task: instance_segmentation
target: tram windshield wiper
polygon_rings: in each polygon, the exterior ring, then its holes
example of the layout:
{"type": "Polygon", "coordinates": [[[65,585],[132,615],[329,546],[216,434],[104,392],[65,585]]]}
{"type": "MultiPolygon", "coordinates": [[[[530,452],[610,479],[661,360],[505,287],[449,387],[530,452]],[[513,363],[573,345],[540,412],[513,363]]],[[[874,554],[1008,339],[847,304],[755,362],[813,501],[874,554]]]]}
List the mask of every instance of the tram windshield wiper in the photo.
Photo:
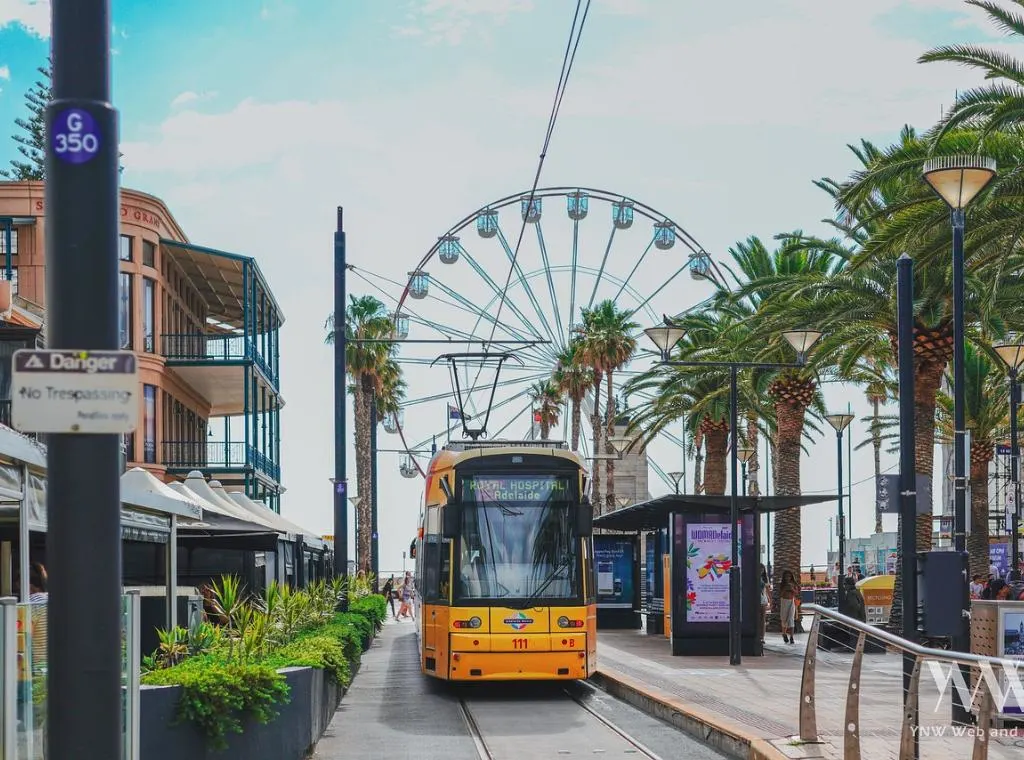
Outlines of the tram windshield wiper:
{"type": "Polygon", "coordinates": [[[527,597],[522,604],[514,607],[514,609],[523,610],[528,609],[539,597],[558,577],[562,571],[568,569],[572,561],[572,557],[566,557],[559,562],[536,590],[527,597]]]}

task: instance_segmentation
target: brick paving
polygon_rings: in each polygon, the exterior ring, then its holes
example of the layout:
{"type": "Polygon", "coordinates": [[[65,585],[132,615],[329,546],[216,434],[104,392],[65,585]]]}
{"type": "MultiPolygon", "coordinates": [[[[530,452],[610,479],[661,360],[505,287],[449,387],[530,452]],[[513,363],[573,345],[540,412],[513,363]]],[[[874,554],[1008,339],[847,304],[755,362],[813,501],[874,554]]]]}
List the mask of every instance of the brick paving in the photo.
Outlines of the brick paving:
{"type": "MultiPolygon", "coordinates": [[[[721,716],[724,720],[785,749],[787,739],[798,735],[800,690],[806,635],[798,635],[796,645],[783,644],[778,636],[769,635],[764,658],[744,658],[742,666],[731,667],[723,657],[672,657],[666,637],[646,635],[637,631],[605,631],[599,634],[598,667],[603,670],[615,671],[721,716]]],[[[897,760],[902,714],[902,681],[901,658],[895,654],[865,654],[860,687],[861,747],[863,760],[897,760]]],[[[817,651],[816,692],[818,734],[825,743],[819,747],[826,758],[841,758],[845,707],[852,654],[817,651]]],[[[935,760],[971,759],[973,739],[948,735],[930,735],[920,737],[920,757],[935,760]]],[[[942,700],[930,677],[922,676],[920,698],[920,724],[935,732],[947,725],[950,711],[948,698],[942,700]]],[[[990,745],[990,760],[1021,760],[1024,756],[1024,729],[1015,737],[995,737],[990,745]]]]}

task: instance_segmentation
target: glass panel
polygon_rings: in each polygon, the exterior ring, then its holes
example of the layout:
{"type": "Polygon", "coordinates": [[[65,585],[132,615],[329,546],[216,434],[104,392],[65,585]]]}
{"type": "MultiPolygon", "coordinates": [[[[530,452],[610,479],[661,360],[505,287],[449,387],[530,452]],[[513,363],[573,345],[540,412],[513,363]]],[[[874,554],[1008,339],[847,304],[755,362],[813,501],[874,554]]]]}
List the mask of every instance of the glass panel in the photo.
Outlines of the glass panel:
{"type": "MultiPolygon", "coordinates": [[[[0,489],[19,494],[22,489],[22,479],[21,475],[22,471],[20,467],[10,465],[0,464],[0,489]]],[[[17,496],[18,500],[20,500],[20,496],[17,496]]]]}
{"type": "MultiPolygon", "coordinates": [[[[18,252],[18,230],[13,228],[9,231],[11,243],[11,255],[16,256],[18,252]]],[[[0,228],[0,255],[5,256],[7,252],[6,245],[7,236],[8,232],[6,228],[0,228]]]]}
{"type": "Polygon", "coordinates": [[[155,463],[156,459],[156,387],[151,385],[144,385],[144,463],[155,463]]]}
{"type": "Polygon", "coordinates": [[[46,483],[45,477],[30,473],[29,478],[29,486],[26,492],[29,521],[45,527],[47,522],[46,483]]]}
{"type": "Polygon", "coordinates": [[[121,235],[119,241],[119,258],[123,261],[132,261],[132,246],[133,240],[131,236],[125,235],[121,235]]]}
{"type": "Polygon", "coordinates": [[[142,263],[146,266],[155,268],[156,247],[154,243],[144,240],[142,243],[142,263]]]}
{"type": "Polygon", "coordinates": [[[551,476],[521,476],[501,477],[473,476],[462,481],[463,522],[459,547],[459,575],[455,596],[462,598],[565,599],[576,598],[580,593],[578,546],[568,477],[551,476]]]}
{"type": "Polygon", "coordinates": [[[119,332],[121,349],[128,349],[132,347],[131,337],[132,333],[132,276],[127,273],[121,273],[119,277],[119,332]]]}
{"type": "Polygon", "coordinates": [[[155,307],[155,285],[154,281],[148,278],[144,278],[144,290],[143,329],[144,343],[143,350],[147,352],[154,352],[155,307]]]}
{"type": "Polygon", "coordinates": [[[47,645],[48,633],[47,619],[48,593],[33,584],[29,602],[18,605],[17,631],[18,635],[18,687],[17,714],[18,718],[17,737],[19,760],[42,760],[45,756],[47,645]]]}

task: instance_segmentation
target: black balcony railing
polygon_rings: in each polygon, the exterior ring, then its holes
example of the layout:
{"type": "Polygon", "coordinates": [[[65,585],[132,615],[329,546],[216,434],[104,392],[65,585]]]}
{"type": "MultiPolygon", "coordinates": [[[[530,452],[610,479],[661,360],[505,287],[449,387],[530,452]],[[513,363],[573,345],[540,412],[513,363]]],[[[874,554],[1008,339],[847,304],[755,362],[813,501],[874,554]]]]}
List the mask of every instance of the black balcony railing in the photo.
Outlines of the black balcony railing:
{"type": "Polygon", "coordinates": [[[178,469],[219,470],[253,469],[264,473],[276,482],[280,482],[280,466],[264,454],[241,442],[169,441],[164,441],[163,446],[164,465],[169,468],[178,469]]]}
{"type": "Polygon", "coordinates": [[[272,361],[261,353],[258,342],[238,335],[229,336],[201,333],[162,334],[162,355],[169,360],[194,363],[199,362],[206,363],[252,361],[259,367],[266,377],[276,384],[278,380],[272,361]]]}
{"type": "MultiPolygon", "coordinates": [[[[6,400],[0,400],[0,423],[9,427],[13,427],[12,422],[12,401],[8,399],[6,400]]],[[[28,433],[23,434],[34,439],[40,443],[46,444],[46,434],[28,433]]]]}

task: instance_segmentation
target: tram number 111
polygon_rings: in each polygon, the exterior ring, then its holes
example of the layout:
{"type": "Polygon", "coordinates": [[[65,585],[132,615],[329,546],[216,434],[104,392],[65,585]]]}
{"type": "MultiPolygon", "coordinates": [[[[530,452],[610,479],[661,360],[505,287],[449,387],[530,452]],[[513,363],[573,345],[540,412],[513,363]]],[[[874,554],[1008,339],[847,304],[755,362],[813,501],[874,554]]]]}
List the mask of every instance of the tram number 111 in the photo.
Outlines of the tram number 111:
{"type": "Polygon", "coordinates": [[[529,641],[525,638],[517,638],[512,640],[513,648],[519,650],[524,650],[528,649],[528,645],[529,641]]]}

